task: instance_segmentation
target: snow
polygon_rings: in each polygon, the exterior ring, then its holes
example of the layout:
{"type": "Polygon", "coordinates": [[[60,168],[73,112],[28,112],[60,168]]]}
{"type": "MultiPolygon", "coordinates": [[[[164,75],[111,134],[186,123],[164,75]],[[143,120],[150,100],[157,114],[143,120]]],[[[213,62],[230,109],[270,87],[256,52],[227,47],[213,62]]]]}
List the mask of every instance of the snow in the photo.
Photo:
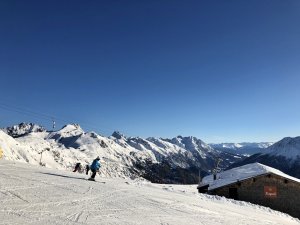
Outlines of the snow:
{"type": "Polygon", "coordinates": [[[20,136],[33,132],[42,132],[46,129],[38,125],[31,123],[20,123],[20,124],[5,128],[3,130],[11,136],[16,137],[20,136]]]}
{"type": "Polygon", "coordinates": [[[96,177],[98,182],[86,181],[87,176],[83,174],[73,173],[69,171],[61,171],[12,161],[0,160],[0,224],[30,224],[34,225],[73,224],[145,224],[149,225],[160,224],[204,224],[219,225],[223,224],[238,225],[248,224],[255,225],[300,224],[300,221],[285,214],[258,205],[226,199],[221,197],[198,194],[195,185],[178,185],[152,184],[143,180],[135,180],[115,178],[105,178],[96,177]]]}
{"type": "Polygon", "coordinates": [[[226,149],[230,149],[237,150],[240,148],[259,148],[263,149],[268,147],[272,145],[274,143],[272,142],[257,142],[259,143],[251,142],[244,142],[240,143],[226,143],[214,144],[210,144],[211,146],[219,148],[221,147],[226,149]]]}
{"type": "Polygon", "coordinates": [[[217,180],[214,180],[212,175],[207,176],[203,178],[202,183],[205,184],[209,184],[209,190],[211,190],[240,181],[253,177],[259,176],[260,175],[272,173],[286,178],[300,183],[300,179],[290,176],[278,170],[268,166],[258,163],[251,163],[253,164],[249,164],[239,167],[224,171],[218,174],[217,175],[217,180]]]}
{"type": "Polygon", "coordinates": [[[254,155],[252,154],[260,153],[264,153],[266,149],[267,148],[273,144],[272,142],[260,142],[256,143],[250,142],[243,142],[241,143],[228,143],[214,144],[210,144],[213,148],[217,150],[229,152],[237,154],[241,154],[245,156],[254,155]]]}
{"type": "MultiPolygon", "coordinates": [[[[75,164],[79,162],[83,164],[89,163],[98,156],[106,159],[101,170],[109,177],[137,177],[140,175],[134,170],[133,165],[146,162],[158,163],[165,159],[174,167],[188,168],[199,164],[199,159],[209,159],[211,163],[217,154],[212,148],[200,140],[193,137],[180,137],[180,141],[176,143],[169,139],[155,138],[151,138],[145,139],[137,137],[128,137],[118,132],[114,132],[112,136],[106,137],[100,135],[94,132],[86,132],[77,124],[69,124],[65,126],[57,131],[47,131],[43,129],[39,125],[22,123],[11,127],[0,130],[0,148],[4,149],[4,159],[26,162],[36,165],[41,164],[49,168],[64,169],[69,169],[74,168],[75,164]],[[10,130],[9,134],[14,134],[13,138],[7,134],[10,130]],[[46,149],[51,149],[48,151],[43,151],[46,149]]],[[[213,165],[202,164],[209,169],[213,165]]]]}
{"type": "Polygon", "coordinates": [[[283,156],[289,159],[295,160],[300,159],[300,137],[290,138],[292,137],[287,137],[269,147],[266,151],[265,154],[276,156],[283,156]]]}
{"type": "Polygon", "coordinates": [[[187,137],[177,136],[177,137],[172,139],[171,142],[172,143],[187,150],[191,152],[195,152],[201,155],[201,157],[205,159],[206,158],[208,153],[216,154],[216,151],[209,145],[208,145],[201,140],[196,138],[192,136],[187,137]]]}
{"type": "Polygon", "coordinates": [[[85,133],[84,132],[81,127],[77,124],[67,124],[69,125],[65,125],[63,128],[56,132],[52,132],[49,136],[49,138],[56,137],[60,137],[64,138],[68,137],[81,135],[85,133]]]}
{"type": "Polygon", "coordinates": [[[28,153],[30,150],[29,148],[21,145],[13,138],[4,133],[1,129],[0,132],[0,147],[3,151],[3,154],[6,159],[11,160],[17,160],[23,162],[28,162],[32,164],[35,164],[35,161],[31,155],[33,155],[28,153]]]}
{"type": "MultiPolygon", "coordinates": [[[[82,144],[81,149],[67,148],[62,144],[48,137],[53,133],[43,132],[33,132],[18,138],[13,138],[0,130],[0,147],[3,151],[4,159],[29,163],[35,165],[39,165],[41,160],[43,165],[50,168],[54,168],[62,170],[72,170],[77,162],[81,162],[83,165],[90,164],[92,160],[98,156],[99,156],[106,160],[102,164],[101,170],[103,176],[112,177],[125,177],[123,176],[131,177],[133,176],[128,167],[130,164],[130,160],[125,159],[130,156],[130,150],[121,148],[113,143],[109,148],[101,148],[99,144],[102,140],[109,141],[109,139],[97,135],[95,138],[91,138],[91,133],[82,133],[81,137],[78,141],[82,144]],[[39,153],[43,150],[42,157],[39,153]],[[44,151],[46,149],[50,149],[50,151],[44,151]]],[[[78,132],[71,127],[67,127],[72,129],[69,129],[65,132],[60,132],[65,137],[71,133],[69,132],[78,132]]],[[[62,136],[56,136],[60,139],[62,136]]]]}
{"type": "Polygon", "coordinates": [[[222,147],[225,148],[233,148],[231,149],[240,148],[244,146],[238,143],[234,143],[232,144],[222,144],[222,147]]]}

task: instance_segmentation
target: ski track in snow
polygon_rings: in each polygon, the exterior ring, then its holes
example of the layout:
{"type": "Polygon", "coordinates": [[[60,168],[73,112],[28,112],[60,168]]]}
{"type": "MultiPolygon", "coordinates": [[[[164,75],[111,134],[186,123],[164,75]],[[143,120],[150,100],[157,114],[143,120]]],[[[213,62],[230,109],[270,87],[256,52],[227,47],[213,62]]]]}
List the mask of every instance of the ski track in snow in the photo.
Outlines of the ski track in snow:
{"type": "Polygon", "coordinates": [[[292,218],[285,214],[262,207],[258,207],[248,204],[237,204],[232,201],[219,200],[212,197],[196,193],[196,186],[170,185],[164,185],[152,184],[147,182],[122,179],[104,179],[96,176],[97,181],[105,181],[105,183],[87,181],[84,174],[73,173],[37,167],[19,163],[12,163],[0,159],[0,225],[26,224],[41,225],[65,224],[69,225],[74,224],[159,224],[163,225],[172,224],[197,224],[201,225],[220,224],[266,224],[270,225],[285,224],[300,224],[299,220],[292,218]]]}

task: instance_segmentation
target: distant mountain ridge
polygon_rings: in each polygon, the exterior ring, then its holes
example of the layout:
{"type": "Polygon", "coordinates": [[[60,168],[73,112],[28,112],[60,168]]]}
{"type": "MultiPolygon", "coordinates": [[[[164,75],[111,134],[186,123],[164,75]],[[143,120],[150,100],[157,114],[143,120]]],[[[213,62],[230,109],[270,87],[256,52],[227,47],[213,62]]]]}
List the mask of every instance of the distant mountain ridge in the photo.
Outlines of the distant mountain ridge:
{"type": "Polygon", "coordinates": [[[13,137],[19,137],[23,135],[25,135],[32,132],[42,132],[47,130],[41,126],[31,123],[20,123],[20,124],[12,126],[13,127],[7,127],[2,129],[4,132],[13,137]]]}
{"type": "Polygon", "coordinates": [[[268,166],[273,167],[282,171],[290,175],[295,177],[300,178],[300,137],[290,138],[292,137],[286,137],[270,146],[262,153],[255,154],[247,158],[242,161],[235,163],[230,166],[232,168],[234,167],[256,162],[264,164],[268,166]]]}
{"type": "Polygon", "coordinates": [[[8,159],[22,161],[34,164],[40,164],[40,157],[39,153],[45,149],[50,149],[43,153],[43,162],[46,166],[51,167],[65,169],[70,169],[79,161],[83,163],[88,163],[98,155],[102,157],[103,161],[102,173],[106,176],[131,177],[137,177],[141,176],[155,182],[176,183],[197,183],[199,170],[204,174],[209,174],[214,167],[216,159],[223,158],[220,167],[224,169],[236,161],[244,158],[235,154],[220,152],[195,137],[185,137],[179,136],[169,139],[151,137],[146,139],[138,137],[127,137],[119,132],[115,132],[109,137],[105,137],[94,132],[86,132],[77,124],[69,124],[56,131],[48,131],[38,125],[30,123],[21,123],[21,124],[2,129],[0,136],[0,144],[4,151],[4,157],[8,159]]]}
{"type": "Polygon", "coordinates": [[[226,143],[214,144],[210,144],[214,149],[222,151],[225,151],[237,154],[247,155],[251,155],[264,152],[264,150],[273,144],[273,142],[257,142],[259,143],[251,142],[242,142],[240,143],[226,143]]]}

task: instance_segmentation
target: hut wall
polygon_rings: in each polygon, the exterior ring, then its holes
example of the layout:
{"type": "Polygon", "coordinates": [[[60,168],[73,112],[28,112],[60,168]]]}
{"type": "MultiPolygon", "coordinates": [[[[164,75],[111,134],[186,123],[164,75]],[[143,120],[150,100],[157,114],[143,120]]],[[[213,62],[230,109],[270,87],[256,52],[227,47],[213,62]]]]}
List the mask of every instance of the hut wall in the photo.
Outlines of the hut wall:
{"type": "Polygon", "coordinates": [[[235,198],[235,199],[249,202],[269,207],[276,210],[287,213],[292,216],[300,219],[300,184],[296,182],[274,174],[268,174],[238,182],[231,185],[226,186],[210,191],[211,194],[215,194],[220,196],[224,196],[228,198],[235,198]],[[272,190],[269,193],[268,190],[272,190]]]}

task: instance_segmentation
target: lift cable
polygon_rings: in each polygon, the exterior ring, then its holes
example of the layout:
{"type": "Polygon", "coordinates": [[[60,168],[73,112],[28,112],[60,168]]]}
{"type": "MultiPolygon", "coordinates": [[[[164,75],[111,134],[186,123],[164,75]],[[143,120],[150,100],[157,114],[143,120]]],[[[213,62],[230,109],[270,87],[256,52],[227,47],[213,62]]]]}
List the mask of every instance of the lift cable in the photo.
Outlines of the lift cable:
{"type": "MultiPolygon", "coordinates": [[[[5,110],[14,112],[29,116],[29,117],[41,119],[52,123],[52,127],[54,130],[57,121],[62,123],[66,124],[70,123],[69,120],[61,118],[54,116],[49,115],[42,113],[35,112],[31,110],[26,109],[19,107],[12,106],[4,103],[0,102],[0,108],[1,108],[5,110]]],[[[94,127],[94,126],[87,123],[79,123],[89,129],[94,130],[98,130],[98,128],[94,127]]],[[[104,128],[100,129],[103,130],[103,129],[104,128]]],[[[109,130],[107,129],[106,129],[107,131],[109,130]]]]}

